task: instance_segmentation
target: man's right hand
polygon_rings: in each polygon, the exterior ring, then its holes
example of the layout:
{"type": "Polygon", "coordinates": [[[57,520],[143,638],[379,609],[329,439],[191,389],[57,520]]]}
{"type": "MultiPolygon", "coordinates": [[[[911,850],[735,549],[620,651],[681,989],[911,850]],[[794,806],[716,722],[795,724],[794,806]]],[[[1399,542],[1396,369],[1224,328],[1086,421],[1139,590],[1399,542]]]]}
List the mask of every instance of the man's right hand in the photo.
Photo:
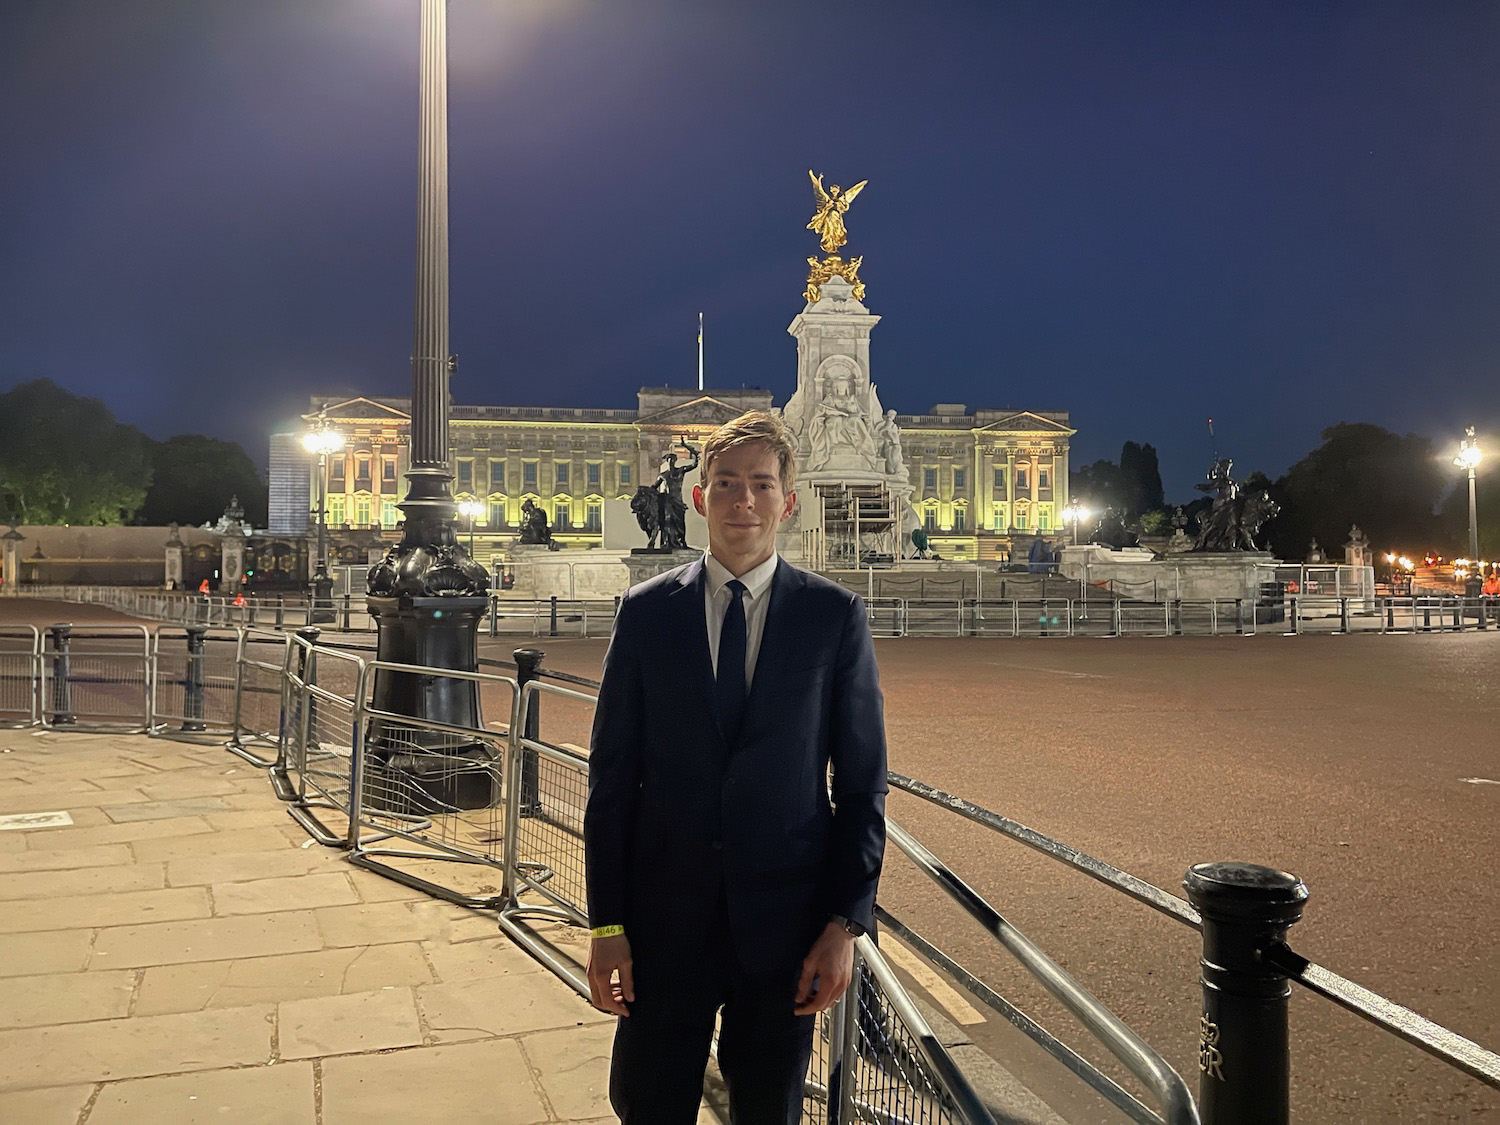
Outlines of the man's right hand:
{"type": "Polygon", "coordinates": [[[633,965],[630,943],[624,934],[602,938],[591,938],[586,972],[592,1005],[600,1010],[624,1016],[629,1016],[628,1004],[634,1002],[633,965]]]}

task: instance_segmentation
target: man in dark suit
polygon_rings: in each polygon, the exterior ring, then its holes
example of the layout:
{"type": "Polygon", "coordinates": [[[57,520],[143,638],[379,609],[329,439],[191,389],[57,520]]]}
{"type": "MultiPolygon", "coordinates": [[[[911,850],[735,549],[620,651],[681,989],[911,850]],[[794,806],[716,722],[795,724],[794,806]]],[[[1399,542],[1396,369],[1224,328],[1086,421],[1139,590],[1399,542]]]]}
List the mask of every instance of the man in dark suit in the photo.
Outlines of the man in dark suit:
{"type": "Polygon", "coordinates": [[[594,1005],[619,1015],[609,1083],[612,1104],[625,1125],[691,1125],[697,1115],[715,1017],[722,1009],[719,1059],[736,1125],[785,1125],[799,1121],[816,1013],[831,1007],[850,982],[854,937],[870,928],[885,839],[886,757],[881,693],[863,602],[841,586],[783,563],[775,553],[776,529],[794,510],[795,449],[779,417],[752,411],[718,429],[705,443],[694,505],[709,525],[706,557],[641,584],[623,598],[605,665],[593,729],[585,838],[591,940],[588,975],[594,1005]]]}

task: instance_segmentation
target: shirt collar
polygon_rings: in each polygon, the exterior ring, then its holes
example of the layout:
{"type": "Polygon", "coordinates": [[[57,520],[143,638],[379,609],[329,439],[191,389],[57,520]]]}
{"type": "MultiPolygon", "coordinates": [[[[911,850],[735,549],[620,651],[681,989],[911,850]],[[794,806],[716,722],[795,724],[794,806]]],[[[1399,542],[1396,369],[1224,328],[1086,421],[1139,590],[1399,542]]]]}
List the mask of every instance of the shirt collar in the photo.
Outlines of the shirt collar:
{"type": "MultiPolygon", "coordinates": [[[[747,594],[754,600],[763,595],[770,585],[779,561],[779,556],[774,551],[768,559],[740,577],[740,581],[745,585],[747,594]]],[[[709,595],[716,598],[722,591],[724,587],[735,576],[707,551],[704,556],[705,570],[709,585],[709,595]]]]}

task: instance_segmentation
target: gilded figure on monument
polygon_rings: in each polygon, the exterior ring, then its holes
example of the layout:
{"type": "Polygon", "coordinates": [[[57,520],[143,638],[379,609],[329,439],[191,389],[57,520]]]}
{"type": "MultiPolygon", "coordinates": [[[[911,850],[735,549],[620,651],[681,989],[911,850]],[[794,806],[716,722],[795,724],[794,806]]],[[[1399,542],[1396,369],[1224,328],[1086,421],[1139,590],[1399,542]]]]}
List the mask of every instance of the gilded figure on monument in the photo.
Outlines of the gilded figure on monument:
{"type": "Polygon", "coordinates": [[[817,209],[806,228],[819,234],[821,247],[826,254],[833,254],[848,241],[843,217],[853,200],[867,184],[868,180],[863,180],[845,191],[836,183],[825,191],[821,176],[809,170],[808,174],[812,183],[817,209]]]}

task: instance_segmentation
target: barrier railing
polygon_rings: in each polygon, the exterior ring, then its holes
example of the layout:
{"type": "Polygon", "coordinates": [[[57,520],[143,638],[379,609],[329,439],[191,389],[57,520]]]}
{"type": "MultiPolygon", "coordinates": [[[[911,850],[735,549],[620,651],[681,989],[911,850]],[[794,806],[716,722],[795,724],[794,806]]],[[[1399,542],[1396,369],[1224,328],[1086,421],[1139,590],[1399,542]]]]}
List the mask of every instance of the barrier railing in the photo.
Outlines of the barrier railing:
{"type": "Polygon", "coordinates": [[[0,726],[30,726],[40,722],[41,650],[40,631],[34,626],[0,626],[0,726]]]}
{"type": "MultiPolygon", "coordinates": [[[[1352,583],[1344,594],[1300,591],[1262,599],[1133,600],[1102,590],[1096,595],[1033,598],[977,597],[881,597],[866,600],[867,619],[874,636],[1104,637],[1209,636],[1250,635],[1260,632],[1303,633],[1408,633],[1500,628],[1500,599],[1434,595],[1380,598],[1352,583]]],[[[34,587],[27,594],[102,605],[148,619],[229,627],[287,627],[317,624],[345,633],[371,633],[375,626],[359,595],[339,594],[317,612],[305,599],[247,598],[243,604],[217,597],[160,594],[102,588],[34,587]]],[[[620,599],[521,598],[495,593],[483,628],[490,637],[608,637],[620,599]]]]}
{"type": "Polygon", "coordinates": [[[50,626],[41,636],[40,720],[44,726],[94,730],[148,731],[150,727],[151,673],[150,633],[141,625],[74,627],[66,623],[50,626]]]}

